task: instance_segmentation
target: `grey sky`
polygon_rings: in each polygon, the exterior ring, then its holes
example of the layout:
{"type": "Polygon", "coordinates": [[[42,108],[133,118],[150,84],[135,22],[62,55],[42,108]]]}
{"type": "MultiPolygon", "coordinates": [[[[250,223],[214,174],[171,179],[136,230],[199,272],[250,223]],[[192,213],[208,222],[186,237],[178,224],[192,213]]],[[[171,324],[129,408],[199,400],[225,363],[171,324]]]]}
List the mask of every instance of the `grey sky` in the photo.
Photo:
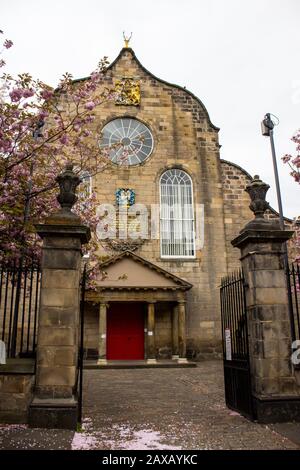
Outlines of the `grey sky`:
{"type": "Polygon", "coordinates": [[[111,61],[115,59],[123,45],[122,32],[133,33],[131,44],[142,64],[155,75],[170,82],[185,86],[203,101],[214,124],[220,127],[221,158],[238,163],[253,175],[257,173],[272,186],[267,199],[277,209],[269,140],[260,134],[260,122],[266,112],[271,112],[280,118],[280,123],[276,130],[276,146],[282,189],[285,214],[291,217],[300,214],[299,205],[300,188],[289,175],[289,170],[279,159],[285,152],[294,152],[295,147],[290,138],[300,125],[300,0],[294,0],[152,0],[115,0],[110,2],[99,0],[1,0],[0,9],[1,20],[0,29],[5,30],[5,36],[14,42],[14,46],[4,57],[8,64],[5,70],[13,74],[27,72],[55,87],[61,74],[68,71],[76,78],[88,75],[96,66],[101,57],[107,55],[111,61]]]}

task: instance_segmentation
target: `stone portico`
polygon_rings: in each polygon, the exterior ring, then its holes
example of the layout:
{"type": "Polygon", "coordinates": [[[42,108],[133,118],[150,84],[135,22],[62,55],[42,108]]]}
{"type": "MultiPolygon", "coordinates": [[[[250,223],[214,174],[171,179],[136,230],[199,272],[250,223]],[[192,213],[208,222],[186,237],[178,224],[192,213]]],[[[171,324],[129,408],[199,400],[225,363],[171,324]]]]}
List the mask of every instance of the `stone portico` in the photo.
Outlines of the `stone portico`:
{"type": "Polygon", "coordinates": [[[190,283],[168,272],[160,267],[129,251],[125,251],[121,254],[111,258],[101,265],[101,277],[97,281],[97,286],[95,290],[91,290],[86,293],[86,315],[87,331],[85,339],[87,350],[91,347],[97,350],[99,365],[105,365],[108,359],[145,359],[149,364],[154,363],[161,357],[172,359],[179,363],[186,362],[186,292],[193,287],[190,283]],[[95,330],[95,323],[97,319],[97,334],[91,339],[88,331],[95,330]],[[93,327],[89,328],[90,320],[93,316],[94,320],[93,327]]]}

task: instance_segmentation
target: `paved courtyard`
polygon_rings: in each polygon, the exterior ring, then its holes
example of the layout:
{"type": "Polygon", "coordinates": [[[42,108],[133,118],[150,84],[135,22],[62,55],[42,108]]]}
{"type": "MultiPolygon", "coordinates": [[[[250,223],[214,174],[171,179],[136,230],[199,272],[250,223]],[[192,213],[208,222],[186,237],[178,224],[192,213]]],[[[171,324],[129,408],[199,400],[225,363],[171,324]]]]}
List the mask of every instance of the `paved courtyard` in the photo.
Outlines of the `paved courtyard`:
{"type": "Polygon", "coordinates": [[[53,430],[30,430],[25,425],[0,426],[0,449],[121,449],[125,450],[146,449],[258,449],[300,449],[300,442],[289,440],[278,432],[278,426],[267,426],[250,422],[238,414],[225,408],[223,393],[223,374],[221,361],[206,361],[199,363],[197,368],[163,369],[86,370],[84,388],[84,420],[81,432],[53,430]]]}

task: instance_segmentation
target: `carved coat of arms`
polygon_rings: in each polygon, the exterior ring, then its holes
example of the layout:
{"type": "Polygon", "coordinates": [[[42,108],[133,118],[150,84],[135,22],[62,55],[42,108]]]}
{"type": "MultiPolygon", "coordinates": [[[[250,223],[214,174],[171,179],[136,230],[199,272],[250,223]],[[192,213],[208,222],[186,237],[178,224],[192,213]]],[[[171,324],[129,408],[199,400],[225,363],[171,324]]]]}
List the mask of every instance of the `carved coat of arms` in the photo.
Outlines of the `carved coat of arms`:
{"type": "Polygon", "coordinates": [[[116,103],[118,105],[129,105],[138,106],[140,103],[140,85],[139,81],[137,81],[131,78],[124,78],[124,79],[116,81],[115,85],[115,89],[117,94],[116,103]]]}

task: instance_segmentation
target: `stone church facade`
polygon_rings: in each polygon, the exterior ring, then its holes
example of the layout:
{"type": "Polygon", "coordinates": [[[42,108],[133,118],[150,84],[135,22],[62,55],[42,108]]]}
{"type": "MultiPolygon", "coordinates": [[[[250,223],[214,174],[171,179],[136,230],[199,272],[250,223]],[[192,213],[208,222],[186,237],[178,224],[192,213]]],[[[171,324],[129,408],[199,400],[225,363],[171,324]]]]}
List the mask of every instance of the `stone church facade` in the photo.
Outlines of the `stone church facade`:
{"type": "Polygon", "coordinates": [[[157,226],[159,236],[141,240],[118,242],[118,231],[122,227],[118,221],[115,240],[99,240],[99,254],[103,261],[101,269],[106,274],[97,280],[97,288],[86,293],[85,322],[85,348],[88,357],[98,358],[99,365],[109,360],[131,360],[145,359],[152,363],[161,358],[183,362],[188,358],[198,359],[201,355],[221,353],[221,340],[219,290],[221,278],[240,266],[238,249],[232,247],[231,241],[252,217],[249,207],[249,195],[243,190],[252,178],[247,172],[235,164],[221,159],[217,128],[211,121],[203,103],[188,90],[161,80],[145,69],[138,60],[131,48],[125,47],[106,71],[103,86],[122,88],[120,102],[108,101],[97,110],[93,131],[102,146],[112,145],[111,164],[103,172],[92,178],[92,189],[96,191],[99,204],[109,204],[118,209],[120,195],[128,198],[126,205],[130,207],[130,197],[150,210],[152,206],[160,208],[157,226]],[[201,212],[202,243],[195,243],[196,211],[201,212]],[[188,202],[187,213],[172,211],[172,203],[181,204],[185,197],[188,202]],[[119,143],[125,148],[125,164],[118,161],[119,143]],[[177,230],[183,234],[182,244],[175,242],[172,233],[177,230]],[[164,201],[167,205],[166,213],[161,209],[164,201]],[[168,240],[167,232],[172,232],[168,240]]]}

